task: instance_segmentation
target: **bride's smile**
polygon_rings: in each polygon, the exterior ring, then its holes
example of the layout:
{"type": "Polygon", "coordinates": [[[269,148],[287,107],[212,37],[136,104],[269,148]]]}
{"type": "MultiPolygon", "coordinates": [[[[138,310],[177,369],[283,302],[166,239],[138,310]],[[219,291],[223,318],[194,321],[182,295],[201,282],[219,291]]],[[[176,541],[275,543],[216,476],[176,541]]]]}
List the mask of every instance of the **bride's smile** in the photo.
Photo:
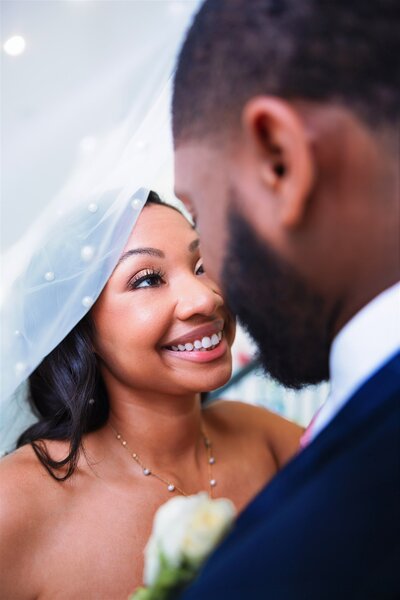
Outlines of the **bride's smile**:
{"type": "Polygon", "coordinates": [[[224,324],[223,320],[216,320],[201,327],[195,329],[164,345],[163,348],[174,351],[185,352],[185,351],[194,352],[197,350],[210,350],[219,344],[222,338],[222,335],[224,324]]]}
{"type": "MultiPolygon", "coordinates": [[[[219,329],[218,333],[213,333],[186,343],[182,340],[176,345],[167,344],[161,348],[176,358],[204,364],[211,362],[224,356],[228,348],[226,340],[223,336],[223,331],[219,329]]],[[[210,323],[210,325],[205,327],[206,330],[213,331],[217,328],[214,323],[210,323]]]]}

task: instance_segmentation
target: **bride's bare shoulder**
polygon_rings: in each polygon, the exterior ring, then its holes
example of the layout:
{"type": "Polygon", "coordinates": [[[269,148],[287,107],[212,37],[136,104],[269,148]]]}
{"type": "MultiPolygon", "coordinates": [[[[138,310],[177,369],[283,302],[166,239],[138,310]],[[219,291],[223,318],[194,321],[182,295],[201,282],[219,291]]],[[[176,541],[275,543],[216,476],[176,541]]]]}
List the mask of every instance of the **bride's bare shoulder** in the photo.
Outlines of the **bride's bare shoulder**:
{"type": "MultiPolygon", "coordinates": [[[[62,489],[60,482],[52,477],[39,460],[31,445],[27,444],[7,455],[0,460],[0,495],[1,499],[0,506],[0,527],[3,523],[4,512],[10,513],[6,515],[12,520],[13,515],[19,515],[20,519],[27,513],[34,515],[42,512],[46,512],[51,502],[55,501],[59,502],[62,489]]],[[[46,442],[46,447],[53,459],[59,460],[65,457],[67,450],[67,445],[63,442],[46,442]]]]}
{"type": "Polygon", "coordinates": [[[30,445],[26,445],[0,459],[0,598],[36,598],[42,568],[40,563],[44,548],[48,545],[50,532],[54,531],[57,521],[65,508],[67,500],[64,490],[68,487],[52,478],[40,462],[30,445]]]}
{"type": "Polygon", "coordinates": [[[4,540],[4,535],[15,535],[23,529],[20,525],[25,524],[31,528],[44,516],[40,513],[45,513],[45,506],[51,498],[53,488],[56,483],[42,466],[30,445],[26,445],[11,453],[0,460],[0,479],[1,483],[0,492],[0,525],[1,533],[0,537],[4,540]]]}
{"type": "Polygon", "coordinates": [[[273,428],[287,428],[300,434],[303,431],[301,427],[294,423],[262,406],[249,404],[249,403],[233,400],[217,400],[204,409],[215,419],[219,419],[226,422],[231,426],[235,425],[241,428],[248,428],[254,430],[254,428],[264,431],[273,428]]]}
{"type": "Polygon", "coordinates": [[[254,429],[263,430],[268,422],[275,416],[268,410],[263,407],[249,404],[241,401],[225,400],[218,400],[213,402],[205,409],[214,420],[217,420],[229,427],[237,427],[241,429],[250,429],[254,431],[254,429]]]}
{"type": "MultiPolygon", "coordinates": [[[[2,495],[12,494],[19,490],[18,496],[22,498],[26,494],[21,494],[22,491],[27,492],[32,492],[36,489],[43,489],[43,486],[52,486],[52,480],[56,484],[58,483],[51,478],[49,474],[40,462],[31,445],[27,444],[8,454],[0,460],[0,477],[2,482],[1,491],[2,495]]],[[[53,458],[54,453],[52,448],[51,453],[53,458]]],[[[45,446],[48,447],[48,441],[45,446]]]]}
{"type": "Polygon", "coordinates": [[[205,409],[214,422],[228,430],[242,433],[246,435],[257,436],[261,443],[267,444],[275,456],[278,466],[282,467],[298,451],[300,438],[304,431],[302,427],[276,414],[261,406],[255,406],[243,402],[224,400],[215,402],[205,409]]]}
{"type": "Polygon", "coordinates": [[[34,559],[41,544],[48,525],[49,509],[54,501],[56,481],[52,479],[39,462],[31,446],[27,445],[0,459],[0,597],[26,598],[31,597],[35,589],[35,578],[34,559]],[[25,572],[25,578],[21,580],[20,573],[25,572]]]}

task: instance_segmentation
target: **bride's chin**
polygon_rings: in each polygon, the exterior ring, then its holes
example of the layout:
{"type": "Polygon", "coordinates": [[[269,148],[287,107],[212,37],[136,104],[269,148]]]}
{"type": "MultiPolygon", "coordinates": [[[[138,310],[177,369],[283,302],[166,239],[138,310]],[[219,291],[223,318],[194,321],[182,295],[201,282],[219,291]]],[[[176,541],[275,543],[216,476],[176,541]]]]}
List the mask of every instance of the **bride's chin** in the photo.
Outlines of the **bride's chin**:
{"type": "Polygon", "coordinates": [[[201,391],[204,392],[212,392],[220,388],[226,384],[230,380],[232,373],[232,365],[230,362],[229,364],[222,366],[218,369],[215,369],[216,373],[211,373],[207,376],[202,378],[199,382],[201,391]]]}
{"type": "Polygon", "coordinates": [[[180,372],[179,382],[176,379],[176,374],[173,378],[176,385],[185,393],[189,392],[196,393],[206,393],[215,391],[225,385],[230,379],[232,371],[232,364],[226,364],[210,370],[205,373],[186,373],[180,372]]]}

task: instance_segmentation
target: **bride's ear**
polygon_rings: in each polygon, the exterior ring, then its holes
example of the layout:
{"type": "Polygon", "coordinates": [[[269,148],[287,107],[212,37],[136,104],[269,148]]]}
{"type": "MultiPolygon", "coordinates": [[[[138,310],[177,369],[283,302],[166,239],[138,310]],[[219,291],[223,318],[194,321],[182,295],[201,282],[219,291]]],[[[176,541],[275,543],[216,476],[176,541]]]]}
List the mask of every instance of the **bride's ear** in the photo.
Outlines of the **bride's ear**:
{"type": "Polygon", "coordinates": [[[288,103],[275,97],[253,97],[245,106],[242,113],[242,128],[247,142],[252,150],[252,154],[255,159],[259,178],[269,195],[276,198],[276,209],[278,213],[278,219],[284,228],[294,229],[301,225],[306,212],[311,190],[315,182],[314,161],[311,150],[311,137],[300,117],[288,103]]]}

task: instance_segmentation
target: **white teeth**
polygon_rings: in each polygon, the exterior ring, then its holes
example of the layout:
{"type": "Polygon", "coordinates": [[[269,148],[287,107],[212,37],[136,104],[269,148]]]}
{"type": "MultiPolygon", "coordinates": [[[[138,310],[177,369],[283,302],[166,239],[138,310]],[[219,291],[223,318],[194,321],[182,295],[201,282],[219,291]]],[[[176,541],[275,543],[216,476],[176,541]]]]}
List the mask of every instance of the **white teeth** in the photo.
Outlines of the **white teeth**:
{"type": "Polygon", "coordinates": [[[205,351],[218,345],[222,339],[223,335],[222,331],[217,332],[219,333],[215,333],[210,336],[206,336],[201,339],[194,340],[193,342],[188,342],[184,344],[179,344],[176,346],[174,345],[169,348],[174,351],[185,351],[190,352],[196,350],[205,351]]]}
{"type": "Polygon", "coordinates": [[[203,348],[209,348],[213,345],[210,337],[206,336],[201,339],[203,348]]]}

